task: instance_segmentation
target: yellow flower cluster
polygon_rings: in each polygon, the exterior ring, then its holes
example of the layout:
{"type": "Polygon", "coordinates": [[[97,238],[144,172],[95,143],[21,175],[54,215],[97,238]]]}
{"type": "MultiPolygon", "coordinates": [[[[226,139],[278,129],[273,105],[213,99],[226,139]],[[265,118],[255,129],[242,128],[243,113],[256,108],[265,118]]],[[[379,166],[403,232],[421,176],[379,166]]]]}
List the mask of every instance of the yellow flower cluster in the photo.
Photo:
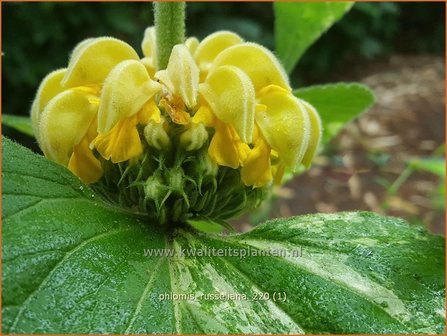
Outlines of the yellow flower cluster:
{"type": "Polygon", "coordinates": [[[166,69],[156,71],[155,28],[151,27],[146,30],[142,46],[144,56],[142,60],[132,47],[118,39],[107,37],[86,39],[74,49],[67,68],[51,72],[41,83],[31,111],[34,131],[44,154],[50,159],[65,166],[87,183],[97,182],[103,174],[103,160],[117,163],[132,160],[141,156],[147,145],[163,150],[172,149],[169,129],[178,124],[183,130],[178,145],[185,151],[195,151],[208,142],[208,156],[218,165],[240,170],[241,179],[246,186],[261,187],[274,180],[280,181],[285,170],[296,170],[300,164],[309,165],[316,151],[320,139],[321,127],[318,114],[312,106],[293,95],[285,72],[273,54],[258,44],[246,42],[233,32],[221,31],[210,35],[200,42],[190,37],[185,43],[174,46],[166,69]]]}

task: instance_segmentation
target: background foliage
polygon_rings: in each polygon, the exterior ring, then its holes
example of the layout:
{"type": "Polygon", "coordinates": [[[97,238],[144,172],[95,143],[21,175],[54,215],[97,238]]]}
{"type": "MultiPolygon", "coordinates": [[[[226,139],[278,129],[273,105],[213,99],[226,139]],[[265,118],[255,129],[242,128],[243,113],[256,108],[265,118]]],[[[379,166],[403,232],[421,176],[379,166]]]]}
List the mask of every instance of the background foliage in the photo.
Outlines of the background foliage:
{"type": "MultiPolygon", "coordinates": [[[[87,37],[109,35],[124,39],[138,50],[143,33],[143,27],[152,24],[152,7],[144,3],[3,3],[3,66],[2,81],[4,96],[3,113],[23,115],[27,115],[37,86],[45,74],[54,69],[65,65],[69,54],[76,43],[87,37]]],[[[293,80],[296,84],[302,85],[327,81],[329,76],[347,64],[353,62],[360,62],[365,58],[374,58],[395,52],[424,53],[442,53],[444,49],[444,4],[402,3],[357,3],[351,11],[314,45],[307,52],[296,68],[293,80]]],[[[242,6],[237,3],[190,3],[187,7],[187,24],[188,34],[201,38],[219,29],[230,29],[242,35],[245,39],[256,41],[274,50],[273,8],[271,3],[246,3],[242,6]]]]}

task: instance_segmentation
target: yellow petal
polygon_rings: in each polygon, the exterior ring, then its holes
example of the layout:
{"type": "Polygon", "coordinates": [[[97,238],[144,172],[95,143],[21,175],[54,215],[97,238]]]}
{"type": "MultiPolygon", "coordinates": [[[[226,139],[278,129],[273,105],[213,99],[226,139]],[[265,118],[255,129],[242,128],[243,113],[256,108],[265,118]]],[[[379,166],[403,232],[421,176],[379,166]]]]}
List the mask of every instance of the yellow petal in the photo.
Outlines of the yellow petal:
{"type": "Polygon", "coordinates": [[[273,171],[274,179],[274,184],[276,185],[280,185],[284,176],[285,170],[285,165],[281,163],[278,163],[280,164],[274,166],[272,170],[273,171]]]}
{"type": "Polygon", "coordinates": [[[87,133],[91,124],[95,119],[97,111],[97,105],[89,102],[88,96],[84,93],[77,90],[66,90],[59,94],[50,101],[42,112],[39,127],[39,131],[41,142],[41,147],[45,155],[50,159],[65,166],[67,165],[73,151],[73,147],[79,143],[87,133]]]}
{"type": "Polygon", "coordinates": [[[213,112],[220,120],[233,126],[243,142],[251,142],[254,124],[255,104],[255,92],[249,77],[241,70],[233,66],[222,66],[208,76],[205,83],[199,85],[199,91],[207,102],[213,112]]]}
{"type": "Polygon", "coordinates": [[[167,69],[165,70],[158,71],[155,76],[158,79],[163,83],[174,96],[180,96],[185,104],[187,108],[193,108],[197,102],[197,93],[199,81],[199,70],[187,47],[179,44],[174,47],[171,53],[168,64],[167,69]]]}
{"type": "Polygon", "coordinates": [[[64,90],[60,83],[65,73],[66,69],[62,69],[51,72],[47,75],[42,81],[40,85],[35,98],[32,105],[31,111],[31,115],[33,131],[37,140],[40,142],[39,137],[39,131],[40,115],[44,108],[51,99],[64,90]]]}
{"type": "Polygon", "coordinates": [[[188,48],[192,56],[195,52],[199,44],[199,40],[198,39],[194,37],[189,37],[185,42],[186,47],[188,48]]]}
{"type": "Polygon", "coordinates": [[[201,77],[205,78],[208,71],[217,55],[224,50],[234,45],[239,44],[243,42],[242,38],[236,34],[228,31],[219,31],[208,36],[203,40],[201,41],[193,55],[198,65],[201,72],[201,77]]]}
{"type": "Polygon", "coordinates": [[[102,38],[89,39],[80,43],[75,49],[70,59],[67,71],[62,81],[61,85],[67,88],[78,86],[82,86],[97,85],[102,83],[112,69],[119,63],[125,60],[140,60],[134,49],[126,43],[117,39],[109,37],[100,37],[102,38]]]}
{"type": "Polygon", "coordinates": [[[155,28],[156,27],[152,26],[145,29],[144,36],[141,46],[141,48],[145,57],[150,57],[154,59],[156,58],[156,33],[155,28]]]}
{"type": "Polygon", "coordinates": [[[320,141],[322,133],[322,129],[321,120],[319,115],[315,108],[310,104],[305,101],[300,100],[304,106],[309,117],[310,121],[310,132],[308,148],[307,149],[302,160],[303,165],[307,168],[309,167],[317,151],[320,141]]]}
{"type": "Polygon", "coordinates": [[[231,129],[221,122],[217,122],[215,128],[215,132],[209,146],[208,151],[209,155],[213,161],[219,165],[224,166],[230,167],[234,169],[238,168],[240,165],[239,151],[238,150],[237,143],[235,143],[233,133],[232,135],[231,129]]]}
{"type": "Polygon", "coordinates": [[[106,78],[101,95],[98,116],[98,133],[107,133],[114,127],[119,120],[130,117],[140,111],[145,104],[150,99],[162,88],[157,82],[151,80],[144,67],[140,62],[132,60],[122,62],[115,67],[106,78]]]}
{"type": "Polygon", "coordinates": [[[103,170],[100,162],[93,154],[89,147],[89,142],[85,136],[84,139],[78,144],[74,146],[73,152],[69,161],[68,166],[69,170],[73,172],[77,176],[84,182],[88,184],[95,183],[101,178],[103,174],[103,170]]]}
{"type": "Polygon", "coordinates": [[[203,123],[205,127],[210,127],[214,125],[215,121],[215,120],[214,116],[208,106],[202,105],[194,115],[192,119],[193,123],[203,123]]]}
{"type": "Polygon", "coordinates": [[[145,57],[141,61],[146,68],[150,76],[153,77],[156,71],[156,38],[155,27],[148,27],[145,31],[143,40],[141,46],[141,48],[145,57]]]}
{"type": "Polygon", "coordinates": [[[272,180],[272,172],[270,160],[270,149],[263,139],[257,142],[254,148],[250,150],[247,157],[241,170],[241,178],[245,185],[250,186],[257,187],[261,187],[268,183],[272,180]]]}
{"type": "Polygon", "coordinates": [[[310,127],[310,121],[305,106],[295,97],[289,92],[279,87],[271,85],[260,92],[259,103],[264,105],[268,108],[263,112],[256,112],[256,121],[263,135],[270,147],[278,152],[281,160],[287,167],[296,170],[301,162],[309,143],[310,127]]]}
{"type": "Polygon", "coordinates": [[[267,49],[255,43],[242,43],[223,50],[215,59],[210,72],[214,71],[219,67],[223,65],[233,65],[241,69],[249,76],[252,81],[256,91],[257,91],[271,84],[276,85],[288,90],[291,90],[286,73],[281,65],[274,55],[267,49]]]}
{"type": "Polygon", "coordinates": [[[94,141],[94,146],[103,157],[107,160],[111,159],[113,163],[117,163],[125,161],[138,156],[142,153],[143,150],[140,138],[136,126],[138,122],[138,116],[134,115],[133,117],[122,119],[106,134],[99,134],[94,141]]]}
{"type": "Polygon", "coordinates": [[[97,39],[98,38],[88,38],[78,43],[73,50],[71,56],[70,54],[70,58],[77,58],[81,54],[85,47],[89,45],[89,44],[97,39]]]}
{"type": "Polygon", "coordinates": [[[145,57],[141,59],[141,62],[145,67],[147,71],[151,78],[155,77],[156,69],[155,59],[154,59],[151,57],[145,57]]]}
{"type": "Polygon", "coordinates": [[[141,124],[145,125],[149,122],[152,121],[158,123],[160,123],[161,117],[160,109],[159,109],[154,100],[151,99],[145,104],[144,105],[138,114],[138,123],[141,124]]]}

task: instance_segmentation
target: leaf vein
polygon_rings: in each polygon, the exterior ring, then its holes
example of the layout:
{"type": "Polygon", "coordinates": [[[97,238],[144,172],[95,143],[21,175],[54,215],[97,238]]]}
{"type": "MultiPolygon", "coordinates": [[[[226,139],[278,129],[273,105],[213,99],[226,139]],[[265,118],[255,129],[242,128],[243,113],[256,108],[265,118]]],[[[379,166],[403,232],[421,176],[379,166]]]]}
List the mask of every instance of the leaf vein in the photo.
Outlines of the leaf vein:
{"type": "Polygon", "coordinates": [[[65,255],[52,269],[33,292],[26,298],[17,314],[11,327],[11,332],[13,332],[16,327],[19,320],[26,308],[31,299],[36,296],[39,292],[49,280],[59,267],[75,253],[80,250],[88,244],[101,239],[105,237],[108,237],[118,233],[121,233],[126,231],[130,231],[130,229],[125,230],[121,229],[119,230],[115,230],[106,232],[92,237],[82,242],[67,252],[65,255]]]}
{"type": "Polygon", "coordinates": [[[132,316],[127,327],[126,326],[124,333],[122,334],[129,334],[129,332],[136,320],[137,316],[140,312],[142,308],[143,304],[143,300],[147,297],[148,293],[156,278],[157,272],[157,271],[160,267],[162,263],[166,258],[160,258],[153,270],[153,271],[142,293],[132,316]]]}
{"type": "MultiPolygon", "coordinates": [[[[263,292],[257,284],[251,279],[248,276],[244,271],[238,268],[233,264],[224,258],[220,256],[216,256],[221,260],[227,265],[238,273],[245,279],[253,286],[257,289],[256,290],[262,293],[263,292]]],[[[306,333],[305,329],[297,322],[295,318],[286,311],[276,302],[272,300],[268,300],[275,306],[292,320],[298,327],[298,328],[302,330],[304,334],[306,333]]],[[[203,242],[206,246],[206,243],[202,241],[202,244],[203,242]]]]}
{"type": "MultiPolygon", "coordinates": [[[[175,300],[173,300],[173,308],[174,316],[175,322],[174,320],[175,329],[177,334],[181,334],[181,322],[180,305],[179,307],[180,302],[175,300]]],[[[175,284],[174,275],[174,271],[172,261],[169,257],[167,257],[168,261],[168,267],[170,276],[171,290],[173,293],[174,291],[174,282],[175,284]]],[[[165,236],[166,243],[166,247],[167,249],[171,248],[172,250],[173,246],[172,241],[170,245],[169,241],[169,237],[165,236]]]]}
{"type": "MultiPolygon", "coordinates": [[[[390,317],[397,322],[404,328],[407,329],[406,325],[400,320],[391,314],[383,307],[375,302],[371,300],[367,297],[361,296],[361,293],[357,292],[354,288],[348,286],[344,283],[339,281],[328,279],[319,274],[313,273],[297,264],[294,263],[284,258],[277,256],[272,256],[272,257],[283,261],[308,273],[319,276],[321,278],[326,281],[331,281],[335,284],[347,290],[353,294],[367,301],[371,304],[375,306],[384,312],[390,317]]],[[[208,236],[209,239],[213,240],[217,240],[222,242],[226,241],[215,236],[208,236]]],[[[256,246],[250,245],[250,247],[255,248],[259,250],[267,252],[268,251],[256,246]]],[[[245,249],[247,246],[239,243],[233,242],[235,244],[245,249]]]]}

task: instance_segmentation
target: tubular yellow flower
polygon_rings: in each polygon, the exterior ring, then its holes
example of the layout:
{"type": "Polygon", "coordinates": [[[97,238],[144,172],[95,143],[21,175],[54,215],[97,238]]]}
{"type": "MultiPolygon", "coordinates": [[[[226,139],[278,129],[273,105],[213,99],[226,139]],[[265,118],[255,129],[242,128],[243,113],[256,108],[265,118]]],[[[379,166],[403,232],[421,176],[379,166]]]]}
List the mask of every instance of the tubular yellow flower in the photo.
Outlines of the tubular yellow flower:
{"type": "Polygon", "coordinates": [[[321,130],[321,126],[318,114],[313,107],[293,96],[285,72],[272,53],[265,48],[256,44],[244,42],[233,33],[221,32],[209,36],[196,48],[195,57],[202,72],[203,83],[199,87],[200,93],[219,122],[206,124],[215,128],[215,141],[211,141],[209,153],[216,163],[234,168],[241,166],[241,177],[246,185],[257,187],[263,186],[273,179],[272,171],[275,171],[275,181],[279,183],[284,169],[296,170],[301,163],[308,166],[313,157],[318,146],[321,130]],[[278,163],[272,166],[270,158],[274,151],[278,163]],[[237,137],[231,136],[231,129],[236,129],[237,137]],[[260,128],[254,136],[254,130],[260,128]],[[249,144],[248,150],[243,144],[249,144]],[[223,127],[223,123],[227,125],[227,129],[223,127]]]}
{"type": "Polygon", "coordinates": [[[191,123],[201,123],[214,130],[208,150],[211,159],[218,164],[236,169],[241,167],[241,178],[247,186],[261,187],[274,179],[278,183],[285,169],[296,171],[301,164],[308,166],[314,155],[320,138],[321,127],[318,115],[310,105],[293,96],[285,71],[272,53],[260,45],[244,42],[237,34],[223,31],[212,34],[199,43],[197,47],[189,48],[185,45],[176,45],[173,49],[166,70],[158,71],[155,76],[165,87],[160,104],[174,123],[187,126],[191,123]],[[276,163],[272,165],[270,160],[274,155],[276,163]],[[254,138],[255,124],[259,130],[254,138]]]}
{"type": "Polygon", "coordinates": [[[219,165],[233,168],[234,169],[240,167],[246,156],[249,149],[248,145],[242,142],[234,127],[221,121],[213,115],[211,111],[207,106],[202,106],[195,115],[192,121],[197,124],[201,123],[208,127],[213,127],[215,132],[212,138],[208,149],[208,153],[211,159],[219,165]]]}
{"type": "Polygon", "coordinates": [[[94,143],[100,154],[106,159],[110,159],[115,163],[125,161],[141,154],[143,150],[139,134],[136,128],[137,124],[146,124],[152,119],[159,122],[160,116],[159,110],[150,100],[160,89],[160,85],[151,79],[145,68],[140,62],[132,60],[122,62],[115,66],[107,77],[104,83],[100,99],[101,103],[99,108],[98,117],[98,130],[99,134],[94,143]]]}
{"type": "MultiPolygon", "coordinates": [[[[209,155],[217,164],[233,168],[237,168],[242,164],[246,157],[248,149],[247,143],[251,142],[254,124],[255,104],[255,92],[250,80],[246,74],[234,66],[222,66],[214,72],[209,75],[204,83],[200,85],[199,90],[204,99],[210,108],[206,110],[202,110],[202,113],[213,111],[214,117],[208,117],[209,121],[206,125],[214,127],[215,133],[209,147],[209,155]]],[[[200,115],[193,120],[196,122],[200,121],[200,115]]]]}
{"type": "Polygon", "coordinates": [[[114,38],[105,37],[88,39],[78,44],[73,51],[67,68],[50,73],[42,82],[32,106],[31,114],[38,141],[47,157],[67,167],[87,183],[97,182],[102,175],[102,167],[99,158],[95,154],[94,147],[106,160],[110,159],[114,162],[126,161],[141,154],[142,148],[140,137],[136,128],[137,124],[146,124],[151,120],[160,121],[160,114],[153,97],[161,89],[160,85],[151,79],[144,65],[140,62],[137,53],[127,44],[114,38]],[[84,117],[88,111],[88,118],[84,117]]]}
{"type": "Polygon", "coordinates": [[[192,57],[188,48],[184,45],[176,45],[173,49],[168,64],[167,69],[159,71],[155,74],[155,78],[159,79],[166,87],[167,91],[172,98],[170,99],[177,97],[182,99],[182,101],[187,109],[192,109],[197,103],[197,95],[199,80],[199,70],[192,57]]]}
{"type": "Polygon", "coordinates": [[[52,99],[45,108],[41,115],[39,126],[40,142],[41,147],[45,155],[52,160],[65,166],[70,166],[71,170],[88,183],[96,182],[102,174],[102,169],[100,164],[88,148],[88,144],[95,132],[90,129],[95,122],[98,105],[90,101],[88,94],[76,89],[70,89],[62,92],[52,99]]]}
{"type": "Polygon", "coordinates": [[[275,85],[271,85],[261,90],[259,98],[259,103],[265,106],[265,110],[257,113],[256,118],[256,122],[269,145],[279,153],[281,159],[286,166],[296,170],[301,162],[309,142],[310,128],[310,122],[307,112],[301,102],[286,90],[275,85]]]}
{"type": "Polygon", "coordinates": [[[200,84],[199,91],[210,107],[216,117],[224,123],[232,125],[243,142],[249,143],[252,139],[255,111],[255,91],[249,77],[242,71],[236,67],[232,66],[222,66],[208,76],[204,84],[200,84]]]}

